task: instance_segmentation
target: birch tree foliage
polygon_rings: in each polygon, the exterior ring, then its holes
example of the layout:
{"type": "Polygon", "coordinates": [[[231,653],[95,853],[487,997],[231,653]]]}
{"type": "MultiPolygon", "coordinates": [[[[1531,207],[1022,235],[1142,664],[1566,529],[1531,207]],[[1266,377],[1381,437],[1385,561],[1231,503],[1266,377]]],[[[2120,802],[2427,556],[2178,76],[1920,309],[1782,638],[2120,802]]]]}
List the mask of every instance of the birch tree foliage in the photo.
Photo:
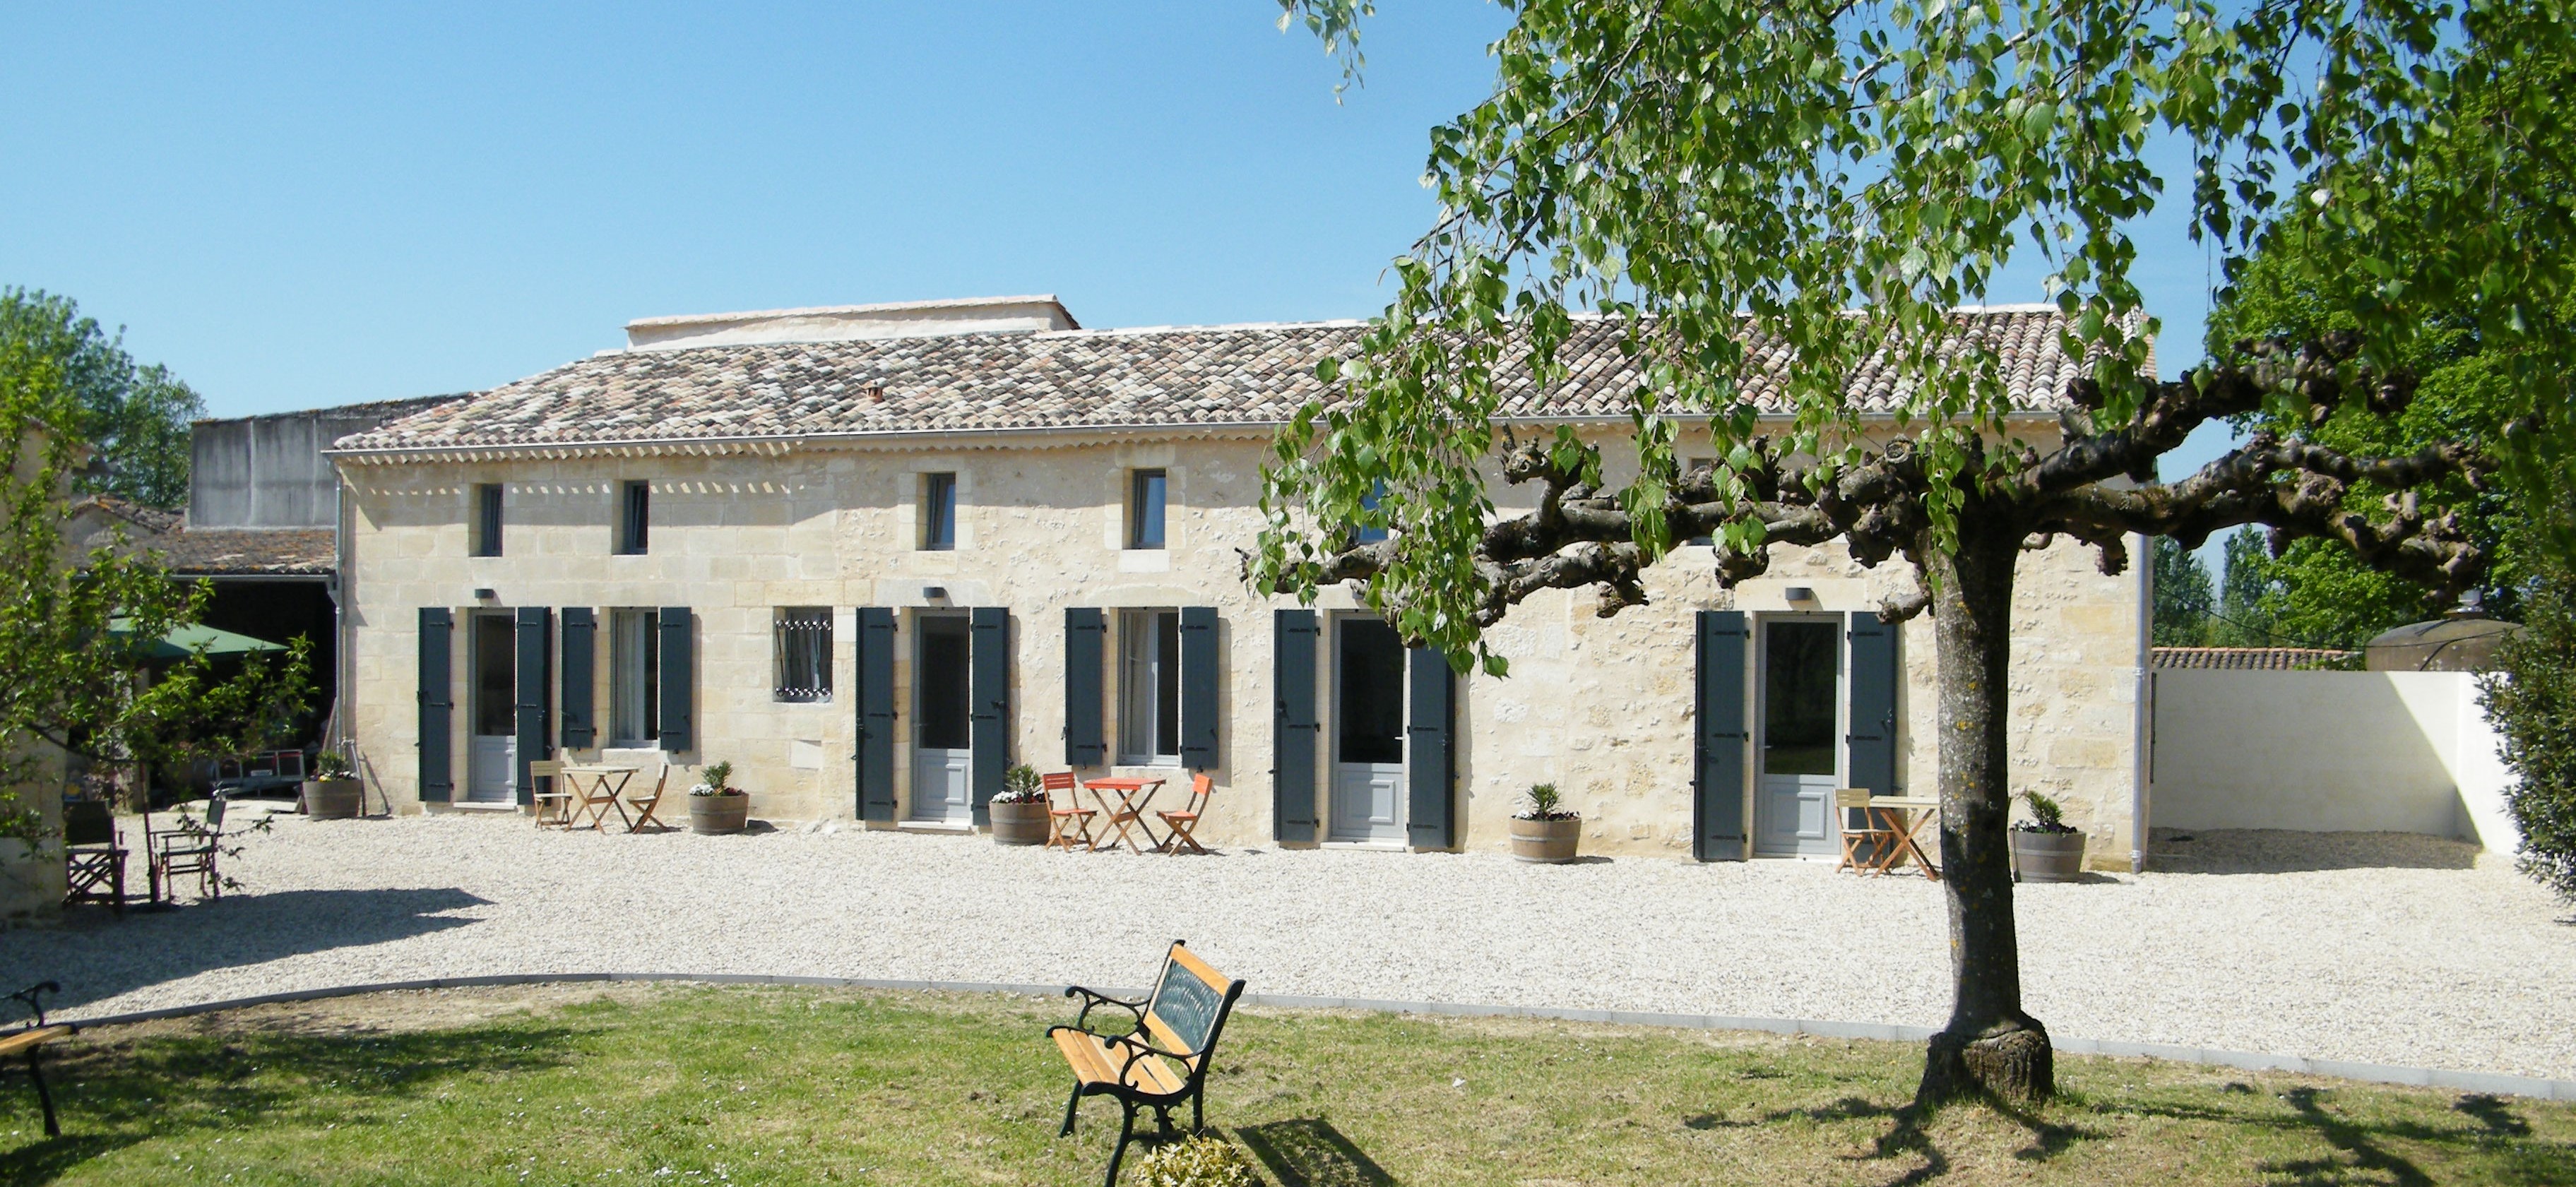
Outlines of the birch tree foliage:
{"type": "MultiPolygon", "coordinates": [[[[1311,597],[1358,526],[1390,528],[1394,541],[1364,574],[1366,597],[1411,636],[1502,673],[1480,632],[1494,617],[1494,573],[1474,557],[1495,508],[1484,476],[1500,449],[1498,382],[1560,379],[1555,353],[1582,314],[1611,316],[1643,379],[1629,395],[1637,476],[1613,492],[1644,564],[1669,549],[1684,434],[1712,433],[1719,462],[1703,495],[1746,507],[1794,455],[1798,482],[1825,484],[1869,455],[1843,378],[1873,356],[1900,378],[1896,425],[1930,479],[1919,487],[1935,540],[1952,539],[1961,502],[2035,464],[2014,439],[2006,381],[1993,346],[1961,335],[1952,310],[1994,298],[2003,268],[2035,263],[2067,325],[2059,348],[2089,361],[2078,429],[2116,433],[2157,399],[2148,346],[2158,327],[2136,284],[2143,255],[2208,251],[2231,276],[2294,207],[2311,234],[2298,266],[2373,278],[2350,301],[2350,340],[2323,354],[2343,390],[2366,391],[2413,356],[2433,308],[2515,361],[2507,383],[2525,414],[2506,443],[2511,475],[2529,491],[2567,482],[2566,328],[2550,314],[2572,290],[2564,118],[2516,63],[2571,52],[2570,0],[2280,0],[2224,7],[2195,0],[1501,0],[1516,22],[1493,47],[1493,96],[1432,132],[1426,179],[1441,204],[1436,224],[1393,268],[1399,288],[1354,357],[1319,364],[1336,397],[1295,417],[1265,475],[1266,527],[1251,579],[1311,597]],[[1749,342],[1797,359],[1766,396],[1783,419],[1764,422],[1745,385],[1749,342]],[[2132,228],[2161,203],[2185,203],[2194,244],[2138,242],[2132,228]],[[2160,178],[2147,159],[2161,137],[2187,145],[2193,176],[2160,178]]],[[[1282,0],[1283,26],[1302,21],[1356,79],[1367,0],[1282,0]]],[[[1600,487],[1600,456],[1558,428],[1543,466],[1600,487]]],[[[2313,382],[2265,385],[2263,415],[2303,424],[2313,382]]],[[[1771,527],[1750,514],[1715,523],[1722,552],[1759,552],[1771,527]]]]}

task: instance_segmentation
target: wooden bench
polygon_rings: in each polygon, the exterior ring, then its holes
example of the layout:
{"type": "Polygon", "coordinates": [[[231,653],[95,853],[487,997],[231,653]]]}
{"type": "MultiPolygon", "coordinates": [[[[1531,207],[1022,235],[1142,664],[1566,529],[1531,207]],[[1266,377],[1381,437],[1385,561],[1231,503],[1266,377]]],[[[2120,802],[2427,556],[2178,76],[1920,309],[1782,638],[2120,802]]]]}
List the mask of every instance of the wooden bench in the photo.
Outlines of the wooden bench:
{"type": "Polygon", "coordinates": [[[1193,1131],[1204,1130],[1204,1084],[1216,1043],[1245,982],[1222,975],[1175,940],[1171,946],[1156,989],[1147,1000],[1120,999],[1078,986],[1066,988],[1065,996],[1086,999],[1074,1025],[1051,1027],[1048,1033],[1067,1060],[1075,1079],[1060,1135],[1073,1134],[1077,1107],[1084,1096],[1105,1095],[1118,1099],[1124,1111],[1119,1141],[1112,1154],[1103,1184],[1113,1187],[1140,1109],[1154,1108],[1160,1130],[1171,1132],[1170,1110],[1185,1100],[1191,1104],[1193,1131]],[[1090,1014],[1104,1006],[1127,1012],[1125,1029],[1092,1029],[1090,1014]]]}
{"type": "Polygon", "coordinates": [[[41,1073],[40,1051],[45,1044],[78,1032],[78,1027],[67,1024],[47,1024],[40,998],[41,993],[60,993],[59,984],[48,981],[8,995],[25,1004],[33,1017],[33,1023],[0,1035],[0,1060],[22,1054],[41,1107],[45,1134],[48,1138],[61,1136],[50,1095],[41,1073]]]}

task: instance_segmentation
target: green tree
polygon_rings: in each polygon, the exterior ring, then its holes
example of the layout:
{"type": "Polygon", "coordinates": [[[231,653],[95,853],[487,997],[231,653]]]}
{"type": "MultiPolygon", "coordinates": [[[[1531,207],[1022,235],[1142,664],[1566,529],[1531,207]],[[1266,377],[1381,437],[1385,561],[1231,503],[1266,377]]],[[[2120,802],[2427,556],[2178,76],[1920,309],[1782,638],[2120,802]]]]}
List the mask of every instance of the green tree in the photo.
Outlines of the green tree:
{"type": "Polygon", "coordinates": [[[261,749],[282,733],[302,704],[308,676],[307,643],[299,638],[278,660],[254,656],[222,670],[201,650],[174,657],[158,657],[159,641],[177,626],[197,621],[212,590],[206,583],[177,583],[149,554],[135,554],[115,538],[82,556],[66,546],[70,477],[83,469],[88,449],[75,433],[84,411],[66,381],[60,357],[23,340],[0,339],[0,443],[13,463],[0,489],[0,698],[0,835],[39,845],[48,839],[32,796],[51,794],[55,756],[70,754],[113,766],[183,765],[195,758],[261,749]]]}
{"type": "Polygon", "coordinates": [[[2533,583],[2522,634],[2505,642],[2499,653],[2500,671],[2482,678],[2482,705],[2503,736],[2503,759],[2518,778],[2507,794],[2507,806],[2524,841],[2517,866],[2567,901],[2576,904],[2576,576],[2552,571],[2533,583]]]}
{"type": "Polygon", "coordinates": [[[152,507],[177,510],[187,502],[191,420],[204,416],[205,406],[197,394],[160,364],[140,365],[123,349],[121,331],[111,336],[93,319],[82,315],[73,299],[36,290],[0,289],[0,343],[21,343],[37,356],[53,359],[78,411],[72,427],[107,465],[74,478],[78,489],[116,495],[152,507]]]}
{"type": "Polygon", "coordinates": [[[2157,537],[2153,543],[2153,570],[2154,604],[2153,641],[2156,646],[2192,647],[2209,645],[2211,637],[2210,609],[2214,601],[2209,573],[2197,556],[2169,537],[2157,537]]]}
{"type": "MultiPolygon", "coordinates": [[[[2232,13],[2192,0],[1504,0],[1516,22],[1497,44],[1494,96],[1433,133],[1427,174],[1442,213],[1394,270],[1399,288],[1352,358],[1318,364],[1337,397],[1299,412],[1265,471],[1266,529],[1249,575],[1260,586],[1304,596],[1347,580],[1409,637],[1501,676],[1482,632],[1538,590],[1593,588],[1605,616],[1645,599],[1641,575],[1680,539],[1711,535],[1721,583],[1763,573],[1770,544],[1839,541],[1864,565],[1901,557],[1923,580],[1881,610],[1895,620],[1933,608],[1939,671],[1941,843],[1953,954],[1951,1017],[1928,1046],[1921,1100],[1979,1091],[2031,1099],[2054,1091],[2046,1028],[2022,1008],[2007,853],[2006,705],[2014,564],[2027,541],[2068,536],[2123,569],[2128,534],[2175,535],[2187,548],[2243,523],[2325,540],[2447,596],[2483,580],[2485,553],[2442,508],[2408,500],[2351,513],[2350,490],[2487,486],[2498,464],[2467,440],[2398,456],[2345,450],[2307,433],[2318,416],[2400,416],[2415,390],[2402,368],[2437,308],[2497,350],[2534,429],[2508,439],[2512,472],[2535,491],[2566,482],[2565,328],[2546,316],[2574,288],[2560,107],[2517,63],[2570,57],[2569,1],[2269,0],[2232,13]],[[2158,135],[2192,144],[2191,226],[2232,268],[2275,236],[2285,204],[2314,207],[2312,266],[2382,278],[2352,301],[2352,331],[2250,343],[2173,382],[2146,373],[2154,322],[2141,308],[2132,227],[2164,194],[2147,149],[2158,135]],[[1630,398],[1635,479],[1606,483],[1600,450],[1570,431],[1514,442],[1496,424],[1523,383],[1552,384],[1577,310],[1611,317],[1640,380],[1630,398]],[[1953,310],[1984,298],[2002,268],[2035,255],[2067,324],[2059,346],[2087,363],[2060,434],[2024,440],[1996,344],[1964,332],[1953,310]],[[2154,463],[2211,418],[2277,420],[2195,475],[2158,483],[2154,463]],[[1845,388],[1865,366],[1887,376],[1896,434],[1874,424],[1845,388]],[[1539,485],[1535,511],[1500,516],[1484,477],[1495,462],[1505,482],[1539,485]],[[1685,474],[1674,456],[1684,424],[1707,427],[1720,461],[1685,474]],[[1796,364],[1755,376],[1748,343],[1796,364]],[[1387,528],[1386,538],[1354,544],[1356,526],[1387,528]]],[[[1355,70],[1364,0],[1281,0],[1355,70]]]]}

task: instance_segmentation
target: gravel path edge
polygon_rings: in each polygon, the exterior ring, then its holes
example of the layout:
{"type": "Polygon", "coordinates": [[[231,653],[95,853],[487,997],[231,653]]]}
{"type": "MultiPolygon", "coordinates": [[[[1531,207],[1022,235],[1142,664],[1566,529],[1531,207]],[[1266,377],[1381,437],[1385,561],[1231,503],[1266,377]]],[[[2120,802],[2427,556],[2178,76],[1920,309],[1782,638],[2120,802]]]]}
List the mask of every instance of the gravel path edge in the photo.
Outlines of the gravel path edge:
{"type": "MultiPolygon", "coordinates": [[[[110,1015],[61,1019],[82,1027],[101,1027],[199,1015],[249,1007],[391,992],[549,984],[668,982],[725,985],[769,985],[983,993],[1046,997],[1063,996],[1063,986],[980,982],[750,974],[630,972],[588,972],[479,975],[356,984],[281,992],[110,1015]]],[[[1347,1009],[1381,1013],[1526,1018],[1683,1029],[1728,1030],[1900,1042],[1923,1041],[1935,1033],[1931,1028],[1875,1023],[1325,997],[1245,993],[1243,1004],[1287,1009],[1347,1009]]],[[[2068,1054],[2148,1058],[2253,1071],[2277,1071],[2404,1086],[2438,1088],[2548,1100],[2576,1101],[2576,1081],[2059,1036],[2050,1036],[2054,1049],[2068,1054]]],[[[1148,991],[1139,987],[1102,987],[1105,992],[1142,996],[1148,991]]]]}

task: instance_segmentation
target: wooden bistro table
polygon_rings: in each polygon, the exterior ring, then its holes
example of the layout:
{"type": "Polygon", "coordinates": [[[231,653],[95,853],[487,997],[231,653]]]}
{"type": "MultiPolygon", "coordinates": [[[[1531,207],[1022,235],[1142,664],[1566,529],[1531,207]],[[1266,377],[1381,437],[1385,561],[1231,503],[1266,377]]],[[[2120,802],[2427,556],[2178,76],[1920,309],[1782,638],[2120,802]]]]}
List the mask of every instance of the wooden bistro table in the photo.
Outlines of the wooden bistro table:
{"type": "Polygon", "coordinates": [[[1910,858],[1930,880],[1939,881],[1939,868],[1922,847],[1918,832],[1925,824],[1939,819],[1940,802],[1937,797],[1871,796],[1866,811],[1873,823],[1892,832],[1898,838],[1880,856],[1872,868],[1881,873],[1889,872],[1901,862],[1910,858]]]}
{"type": "Polygon", "coordinates": [[[567,828],[581,827],[585,813],[595,831],[604,831],[605,815],[613,806],[632,832],[635,824],[627,815],[620,799],[628,782],[641,770],[637,767],[627,766],[565,764],[560,775],[573,798],[565,806],[567,828]]]}
{"type": "Polygon", "coordinates": [[[1130,825],[1143,832],[1154,849],[1162,849],[1167,841],[1154,835],[1146,814],[1150,801],[1166,780],[1158,778],[1123,777],[1108,777],[1084,781],[1084,786],[1091,791],[1107,822],[1118,830],[1118,837],[1137,853],[1148,851],[1129,831],[1130,825]],[[1109,800],[1113,794],[1118,799],[1114,808],[1109,800]]]}

